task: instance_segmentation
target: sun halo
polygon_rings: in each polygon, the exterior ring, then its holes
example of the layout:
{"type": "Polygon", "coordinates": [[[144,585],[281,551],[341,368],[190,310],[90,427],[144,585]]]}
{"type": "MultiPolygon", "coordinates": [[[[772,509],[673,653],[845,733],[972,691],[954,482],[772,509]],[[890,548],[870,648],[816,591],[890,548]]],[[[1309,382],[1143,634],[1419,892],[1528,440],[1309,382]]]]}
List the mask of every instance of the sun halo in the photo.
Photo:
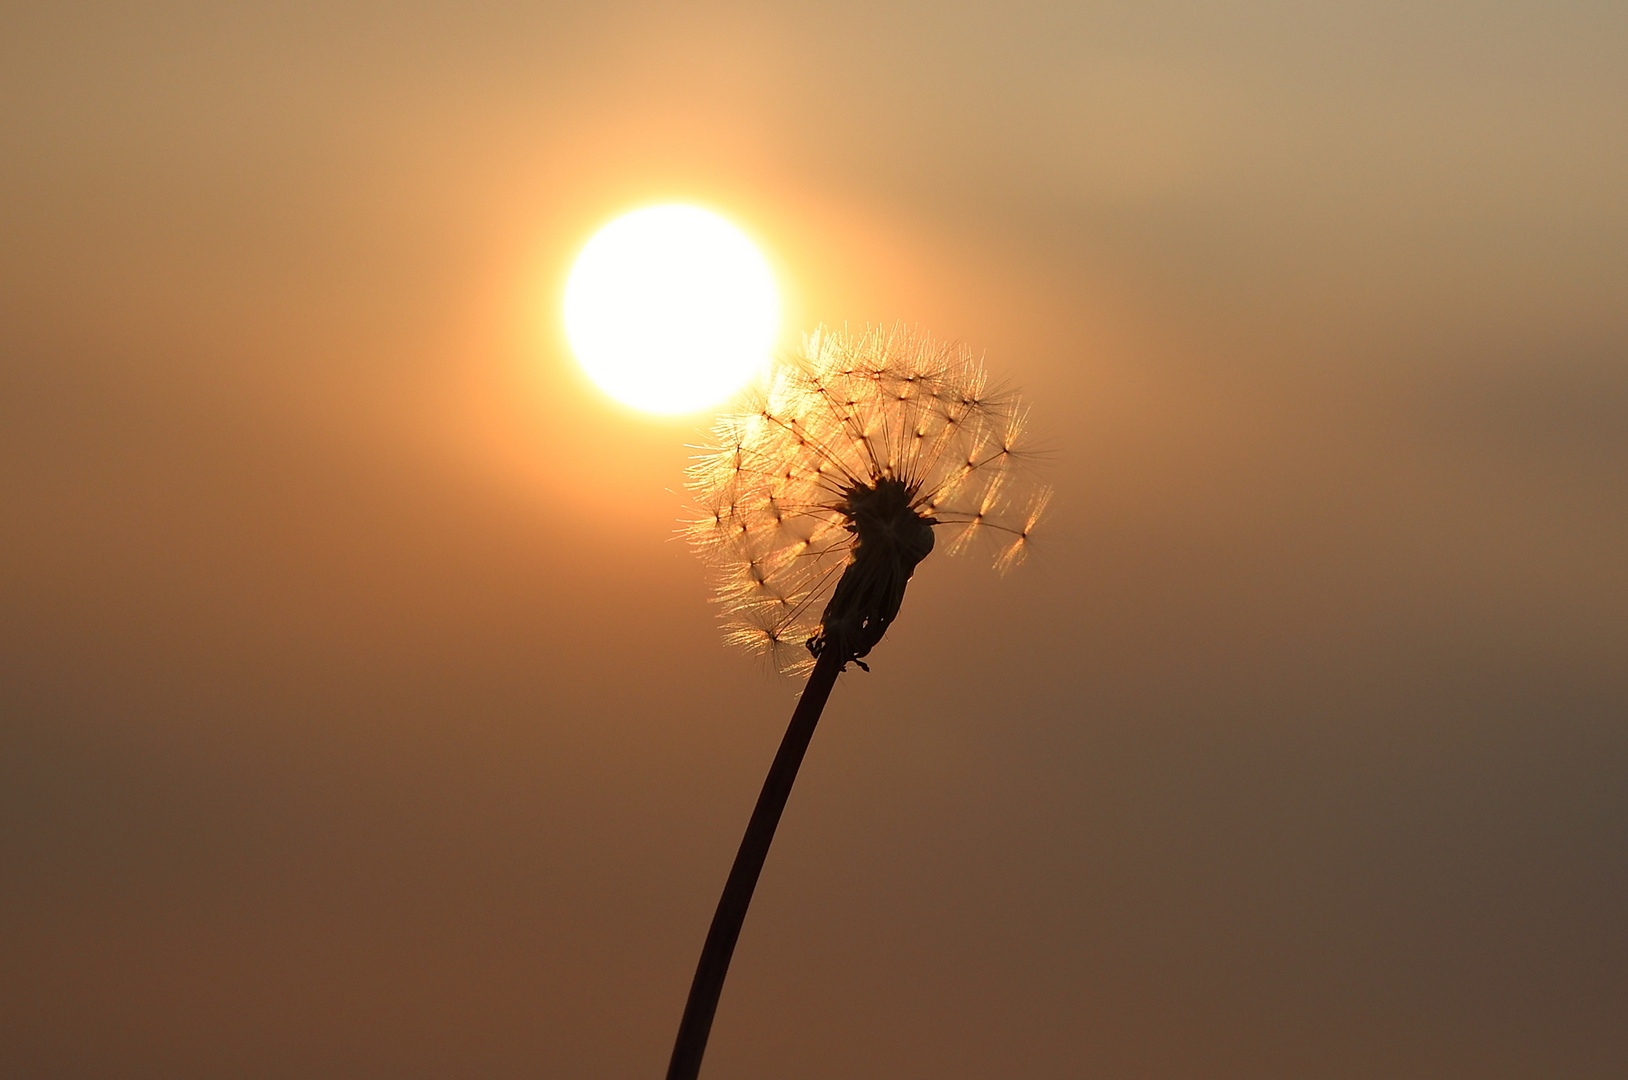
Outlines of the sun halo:
{"type": "Polygon", "coordinates": [[[598,387],[617,401],[646,412],[669,415],[692,413],[725,400],[764,365],[779,333],[781,310],[777,285],[766,257],[740,229],[718,214],[687,204],[668,204],[635,209],[603,226],[580,251],[566,284],[563,311],[567,338],[582,367],[598,387]]]}

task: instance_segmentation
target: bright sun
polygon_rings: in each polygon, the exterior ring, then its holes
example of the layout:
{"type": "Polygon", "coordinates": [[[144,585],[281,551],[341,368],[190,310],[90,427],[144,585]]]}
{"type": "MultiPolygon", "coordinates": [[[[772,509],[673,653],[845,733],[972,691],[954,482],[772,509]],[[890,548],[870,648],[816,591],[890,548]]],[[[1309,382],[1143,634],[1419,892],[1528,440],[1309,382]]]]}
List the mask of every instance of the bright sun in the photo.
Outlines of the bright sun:
{"type": "Polygon", "coordinates": [[[564,296],[565,329],[572,348],[592,380],[613,398],[637,409],[664,414],[690,413],[722,401],[747,381],[765,362],[779,332],[780,306],[776,284],[766,258],[740,230],[718,215],[690,205],[653,206],[631,212],[604,226],[584,247],[571,270],[564,296]]]}

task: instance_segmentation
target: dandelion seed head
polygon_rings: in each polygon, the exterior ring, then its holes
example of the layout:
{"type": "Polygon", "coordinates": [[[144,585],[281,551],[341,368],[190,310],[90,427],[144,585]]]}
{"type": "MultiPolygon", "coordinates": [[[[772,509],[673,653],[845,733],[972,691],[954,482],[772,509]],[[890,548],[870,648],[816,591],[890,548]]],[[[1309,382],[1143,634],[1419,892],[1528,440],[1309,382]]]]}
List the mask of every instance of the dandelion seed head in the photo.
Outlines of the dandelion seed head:
{"type": "Polygon", "coordinates": [[[892,622],[913,569],[935,546],[935,530],[954,536],[948,548],[958,552],[986,533],[1004,540],[994,562],[1003,572],[1021,561],[1045,505],[1045,492],[1028,490],[1019,472],[1024,416],[1014,396],[990,387],[980,362],[965,347],[944,345],[898,326],[855,332],[819,330],[808,336],[800,355],[777,362],[736,413],[719,418],[710,445],[689,469],[688,484],[700,509],[686,533],[713,570],[728,641],[771,657],[785,671],[810,666],[811,655],[834,646],[848,659],[864,657],[892,622]]]}

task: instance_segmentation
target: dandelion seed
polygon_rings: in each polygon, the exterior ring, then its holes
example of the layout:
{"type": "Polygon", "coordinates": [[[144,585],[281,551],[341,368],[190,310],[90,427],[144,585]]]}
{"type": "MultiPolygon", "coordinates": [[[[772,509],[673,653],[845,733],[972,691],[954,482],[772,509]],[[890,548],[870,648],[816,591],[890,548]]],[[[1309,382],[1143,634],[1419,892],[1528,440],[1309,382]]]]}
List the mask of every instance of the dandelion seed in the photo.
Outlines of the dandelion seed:
{"type": "MultiPolygon", "coordinates": [[[[913,568],[935,547],[934,527],[954,530],[953,551],[992,531],[1023,540],[1031,511],[1012,480],[1011,465],[1020,454],[1023,414],[1013,396],[988,392],[982,368],[970,353],[893,327],[856,334],[819,331],[809,337],[801,357],[780,363],[746,409],[719,422],[710,451],[691,468],[689,486],[705,509],[687,534],[716,573],[721,590],[736,599],[725,606],[726,631],[739,630],[752,619],[732,583],[771,559],[775,569],[759,583],[780,594],[806,598],[771,634],[753,638],[773,645],[777,664],[789,672],[806,671],[827,648],[836,648],[845,663],[866,657],[894,619],[913,568]],[[808,558],[772,560],[774,552],[806,549],[810,529],[845,532],[850,539],[808,558]],[[737,524],[735,537],[721,536],[715,526],[722,507],[737,524]]],[[[1005,547],[996,556],[997,566],[1011,562],[1005,547]]]]}
{"type": "Polygon", "coordinates": [[[668,1080],[695,1080],[731,955],[776,826],[817,721],[838,676],[850,662],[868,670],[864,660],[897,618],[913,570],[936,548],[935,529],[953,532],[952,553],[989,534],[1007,538],[993,560],[1002,573],[1021,561],[1046,504],[1046,492],[1025,493],[1018,472],[1024,416],[1014,396],[988,388],[982,367],[966,348],[941,345],[899,327],[852,334],[819,330],[807,338],[801,356],[781,362],[742,410],[717,422],[712,447],[690,468],[689,487],[702,508],[685,533],[714,572],[728,643],[769,655],[785,672],[809,671],[808,681],[755,808],[703,949],[668,1071],[668,1080]]]}

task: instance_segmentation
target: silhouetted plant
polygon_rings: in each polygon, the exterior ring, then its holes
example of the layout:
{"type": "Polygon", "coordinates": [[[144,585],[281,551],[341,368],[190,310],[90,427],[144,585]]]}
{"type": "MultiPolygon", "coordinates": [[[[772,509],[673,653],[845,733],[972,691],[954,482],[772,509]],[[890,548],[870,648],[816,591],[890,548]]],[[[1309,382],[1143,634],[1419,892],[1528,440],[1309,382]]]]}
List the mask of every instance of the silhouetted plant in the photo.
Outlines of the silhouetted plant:
{"type": "Polygon", "coordinates": [[[860,666],[897,616],[913,570],[935,547],[935,530],[952,531],[951,552],[988,537],[998,538],[996,567],[1004,571],[1022,560],[1049,493],[1021,484],[1023,412],[1014,395],[988,389],[982,366],[965,347],[941,345],[898,327],[851,334],[821,330],[807,337],[801,356],[778,362],[738,412],[719,419],[712,444],[691,470],[690,485],[703,511],[686,532],[716,574],[728,641],[770,655],[784,672],[809,672],[807,682],[754,810],[704,946],[669,1067],[668,1080],[693,1080],[697,1075],[730,958],[779,818],[817,721],[839,673],[852,661],[860,666]]]}

